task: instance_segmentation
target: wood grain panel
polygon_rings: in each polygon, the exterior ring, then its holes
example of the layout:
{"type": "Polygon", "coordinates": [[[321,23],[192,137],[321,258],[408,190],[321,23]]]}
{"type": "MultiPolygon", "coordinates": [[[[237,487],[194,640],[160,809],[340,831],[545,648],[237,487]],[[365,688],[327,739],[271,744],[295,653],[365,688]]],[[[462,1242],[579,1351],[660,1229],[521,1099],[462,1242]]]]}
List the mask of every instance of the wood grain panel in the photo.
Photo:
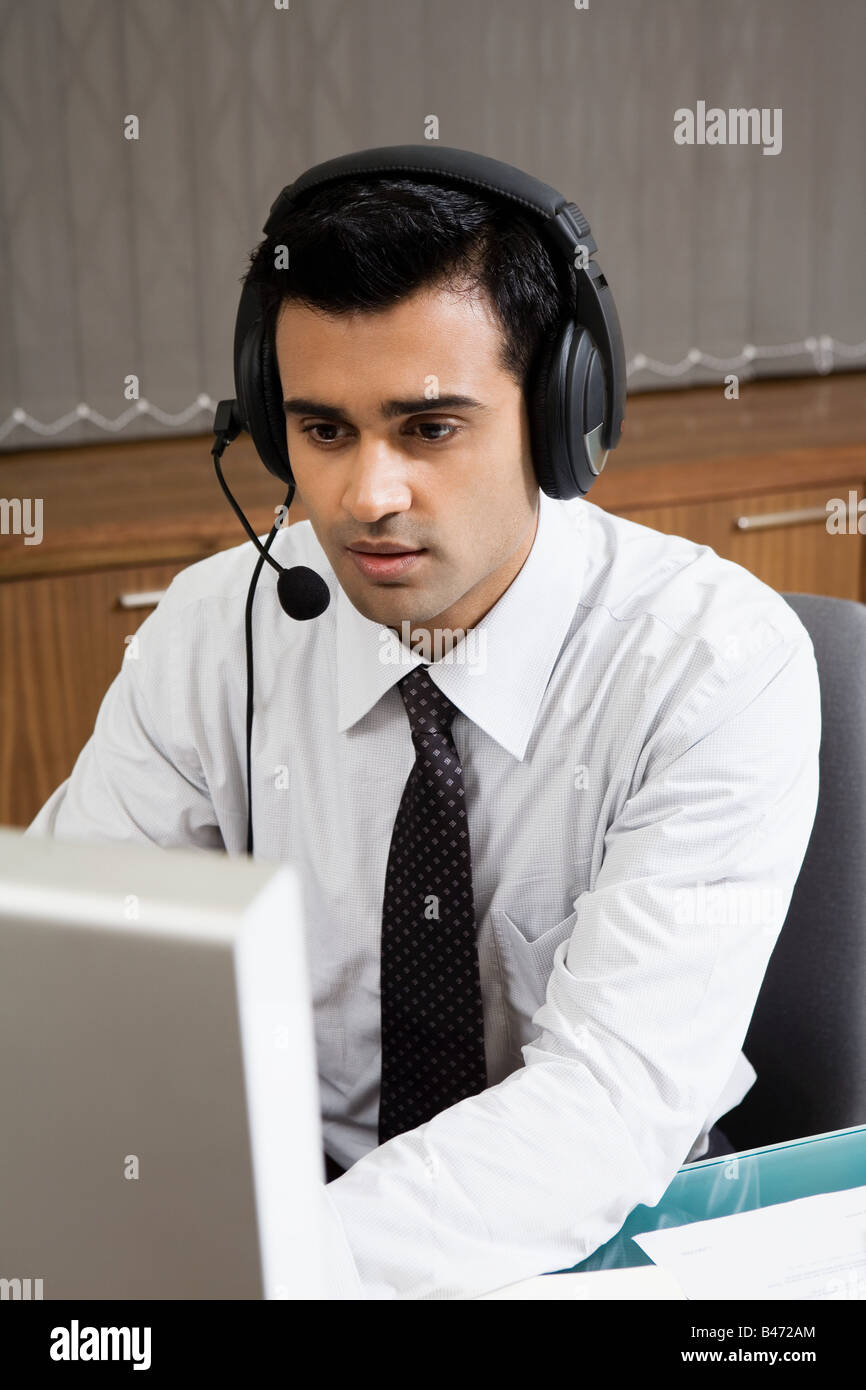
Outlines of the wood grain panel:
{"type": "MultiPolygon", "coordinates": [[[[43,539],[40,545],[24,545],[20,536],[0,536],[0,577],[57,573],[125,565],[132,555],[138,563],[197,559],[244,542],[246,536],[220,488],[209,451],[213,436],[0,454],[0,497],[42,498],[43,539]]],[[[221,464],[226,481],[258,534],[266,534],[287,494],[284,485],[264,468],[248,436],[240,436],[225,453],[221,464]]],[[[305,518],[297,495],[290,512],[291,522],[305,518]]]]}
{"type": "Polygon", "coordinates": [[[745,567],[778,591],[802,592],[862,600],[864,538],[858,534],[828,534],[825,520],[801,522],[752,531],[738,529],[737,518],[818,508],[825,512],[828,499],[839,496],[847,503],[849,489],[864,497],[863,478],[845,480],[837,489],[825,487],[750,495],[718,501],[617,512],[639,523],[665,533],[682,536],[713,548],[718,554],[745,567]]]}
{"type": "Polygon", "coordinates": [[[0,684],[0,823],[26,826],[53,790],[68,776],[81,749],[90,736],[102,697],[121,667],[127,645],[123,638],[133,635],[152,609],[122,610],[117,601],[120,592],[164,589],[184,564],[134,567],[0,584],[0,650],[3,654],[0,684]]]}

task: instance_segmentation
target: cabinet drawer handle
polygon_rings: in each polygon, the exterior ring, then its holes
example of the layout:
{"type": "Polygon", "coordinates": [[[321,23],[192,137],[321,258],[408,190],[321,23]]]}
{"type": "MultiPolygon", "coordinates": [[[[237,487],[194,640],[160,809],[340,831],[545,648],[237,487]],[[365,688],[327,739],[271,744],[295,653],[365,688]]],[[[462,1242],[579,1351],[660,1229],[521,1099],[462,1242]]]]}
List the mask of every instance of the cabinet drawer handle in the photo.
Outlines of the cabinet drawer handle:
{"type": "Polygon", "coordinates": [[[167,590],[144,591],[121,593],[118,597],[118,605],[124,609],[135,609],[155,607],[164,596],[167,590]]]}
{"type": "Polygon", "coordinates": [[[828,514],[826,507],[811,507],[813,508],[798,509],[747,516],[741,516],[736,519],[736,527],[741,530],[752,529],[758,529],[766,527],[792,525],[821,520],[826,521],[828,514]]]}

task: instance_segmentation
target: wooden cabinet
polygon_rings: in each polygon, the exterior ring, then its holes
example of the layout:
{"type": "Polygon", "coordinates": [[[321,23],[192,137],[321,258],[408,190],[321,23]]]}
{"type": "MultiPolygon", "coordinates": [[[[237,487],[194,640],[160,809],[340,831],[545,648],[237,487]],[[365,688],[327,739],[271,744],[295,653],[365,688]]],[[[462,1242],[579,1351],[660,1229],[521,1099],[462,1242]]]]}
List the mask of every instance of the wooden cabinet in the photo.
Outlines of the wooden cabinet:
{"type": "MultiPolygon", "coordinates": [[[[866,373],[856,372],[827,377],[765,382],[742,387],[740,400],[728,401],[719,388],[663,392],[628,398],[624,439],[588,496],[594,504],[660,531],[690,538],[745,567],[778,591],[803,592],[866,601],[866,536],[854,525],[839,534],[828,528],[828,502],[840,498],[847,510],[850,492],[860,501],[866,494],[866,373]]],[[[866,508],[861,523],[866,533],[866,508]]]]}
{"type": "MultiPolygon", "coordinates": [[[[103,695],[121,667],[128,642],[176,573],[202,557],[244,542],[245,536],[215,480],[207,437],[82,448],[29,451],[0,456],[0,497],[43,499],[43,540],[26,546],[21,535],[0,534],[0,823],[25,826],[69,772],[91,732],[103,695]]],[[[286,492],[264,469],[247,439],[240,439],[223,458],[225,476],[259,535],[268,532],[286,492]]]]}
{"type": "MultiPolygon", "coordinates": [[[[91,731],[103,694],[119,670],[129,640],[150,609],[146,597],[129,606],[129,596],[160,592],[180,569],[209,554],[240,544],[246,539],[216,480],[210,454],[211,436],[0,453],[0,498],[43,499],[42,542],[27,546],[20,535],[0,533],[0,822],[25,826],[69,771],[91,731]]],[[[657,392],[628,397],[624,439],[588,496],[591,502],[653,528],[694,539],[747,568],[776,589],[866,600],[866,534],[829,534],[825,516],[828,499],[866,496],[866,372],[743,386],[739,401],[726,401],[720,388],[657,392]]],[[[268,532],[286,491],[262,466],[247,436],[240,436],[223,458],[224,475],[259,536],[268,532]]],[[[306,517],[299,496],[290,510],[293,523],[306,517]]]]}
{"type": "MultiPolygon", "coordinates": [[[[620,513],[644,525],[668,534],[680,535],[711,547],[720,555],[741,565],[776,590],[819,594],[861,600],[864,536],[849,530],[837,534],[827,530],[827,487],[720,498],[714,501],[650,508],[620,513]]],[[[847,479],[828,495],[841,497],[847,509],[850,491],[860,500],[865,496],[863,478],[847,479]]]]}
{"type": "Polygon", "coordinates": [[[121,568],[0,584],[0,626],[3,660],[0,676],[0,709],[2,713],[2,778],[0,782],[0,823],[25,825],[71,769],[92,730],[102,697],[118,671],[137,628],[153,608],[156,596],[184,565],[178,564],[121,568]]]}

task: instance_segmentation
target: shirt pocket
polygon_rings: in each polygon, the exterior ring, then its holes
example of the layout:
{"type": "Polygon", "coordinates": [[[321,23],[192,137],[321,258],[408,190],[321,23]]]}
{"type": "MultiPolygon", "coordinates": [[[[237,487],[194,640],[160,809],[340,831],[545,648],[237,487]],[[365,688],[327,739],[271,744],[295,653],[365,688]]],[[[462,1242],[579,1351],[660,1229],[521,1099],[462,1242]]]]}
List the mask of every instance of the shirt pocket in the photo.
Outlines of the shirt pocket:
{"type": "Polygon", "coordinates": [[[529,939],[506,911],[496,908],[491,911],[494,938],[500,972],[504,988],[504,998],[510,1059],[516,1067],[522,1064],[521,1048],[539,1036],[541,1029],[532,1022],[533,1016],[546,1001],[547,986],[553,971],[553,958],[557,947],[572,936],[577,920],[576,910],[534,939],[529,939]]]}

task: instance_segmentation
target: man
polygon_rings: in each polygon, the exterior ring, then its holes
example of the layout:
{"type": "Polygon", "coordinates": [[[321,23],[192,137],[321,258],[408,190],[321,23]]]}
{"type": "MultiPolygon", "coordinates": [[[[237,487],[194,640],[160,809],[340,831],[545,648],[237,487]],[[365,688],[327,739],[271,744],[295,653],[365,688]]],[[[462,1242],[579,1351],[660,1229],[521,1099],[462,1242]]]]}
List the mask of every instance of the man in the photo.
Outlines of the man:
{"type": "MultiPolygon", "coordinates": [[[[303,881],[326,1148],[337,1176],[328,1188],[368,1299],[463,1297],[580,1261],[615,1233],[636,1204],[655,1205],[681,1163],[726,1147],[714,1123],[741,1100],[756,1076],[739,1049],[806,850],[817,802],[820,703],[810,638],[781,596],[708,548],[609,515],[587,501],[555,502],[537,489],[525,397],[539,347],[554,332],[571,290],[523,214],[467,191],[390,179],[313,192],[249,265],[268,312],[285,404],[288,452],[306,520],[278,532],[272,552],[282,565],[306,564],[324,576],[334,601],[312,622],[288,620],[265,571],[254,607],[256,701],[251,781],[258,858],[295,861],[303,881]],[[291,246],[291,271],[274,270],[276,242],[291,246]]],[[[244,604],[255,555],[248,543],[184,570],[140,630],[137,657],[124,662],[72,774],[40,811],[29,832],[244,852],[246,834],[244,604]]]]}

